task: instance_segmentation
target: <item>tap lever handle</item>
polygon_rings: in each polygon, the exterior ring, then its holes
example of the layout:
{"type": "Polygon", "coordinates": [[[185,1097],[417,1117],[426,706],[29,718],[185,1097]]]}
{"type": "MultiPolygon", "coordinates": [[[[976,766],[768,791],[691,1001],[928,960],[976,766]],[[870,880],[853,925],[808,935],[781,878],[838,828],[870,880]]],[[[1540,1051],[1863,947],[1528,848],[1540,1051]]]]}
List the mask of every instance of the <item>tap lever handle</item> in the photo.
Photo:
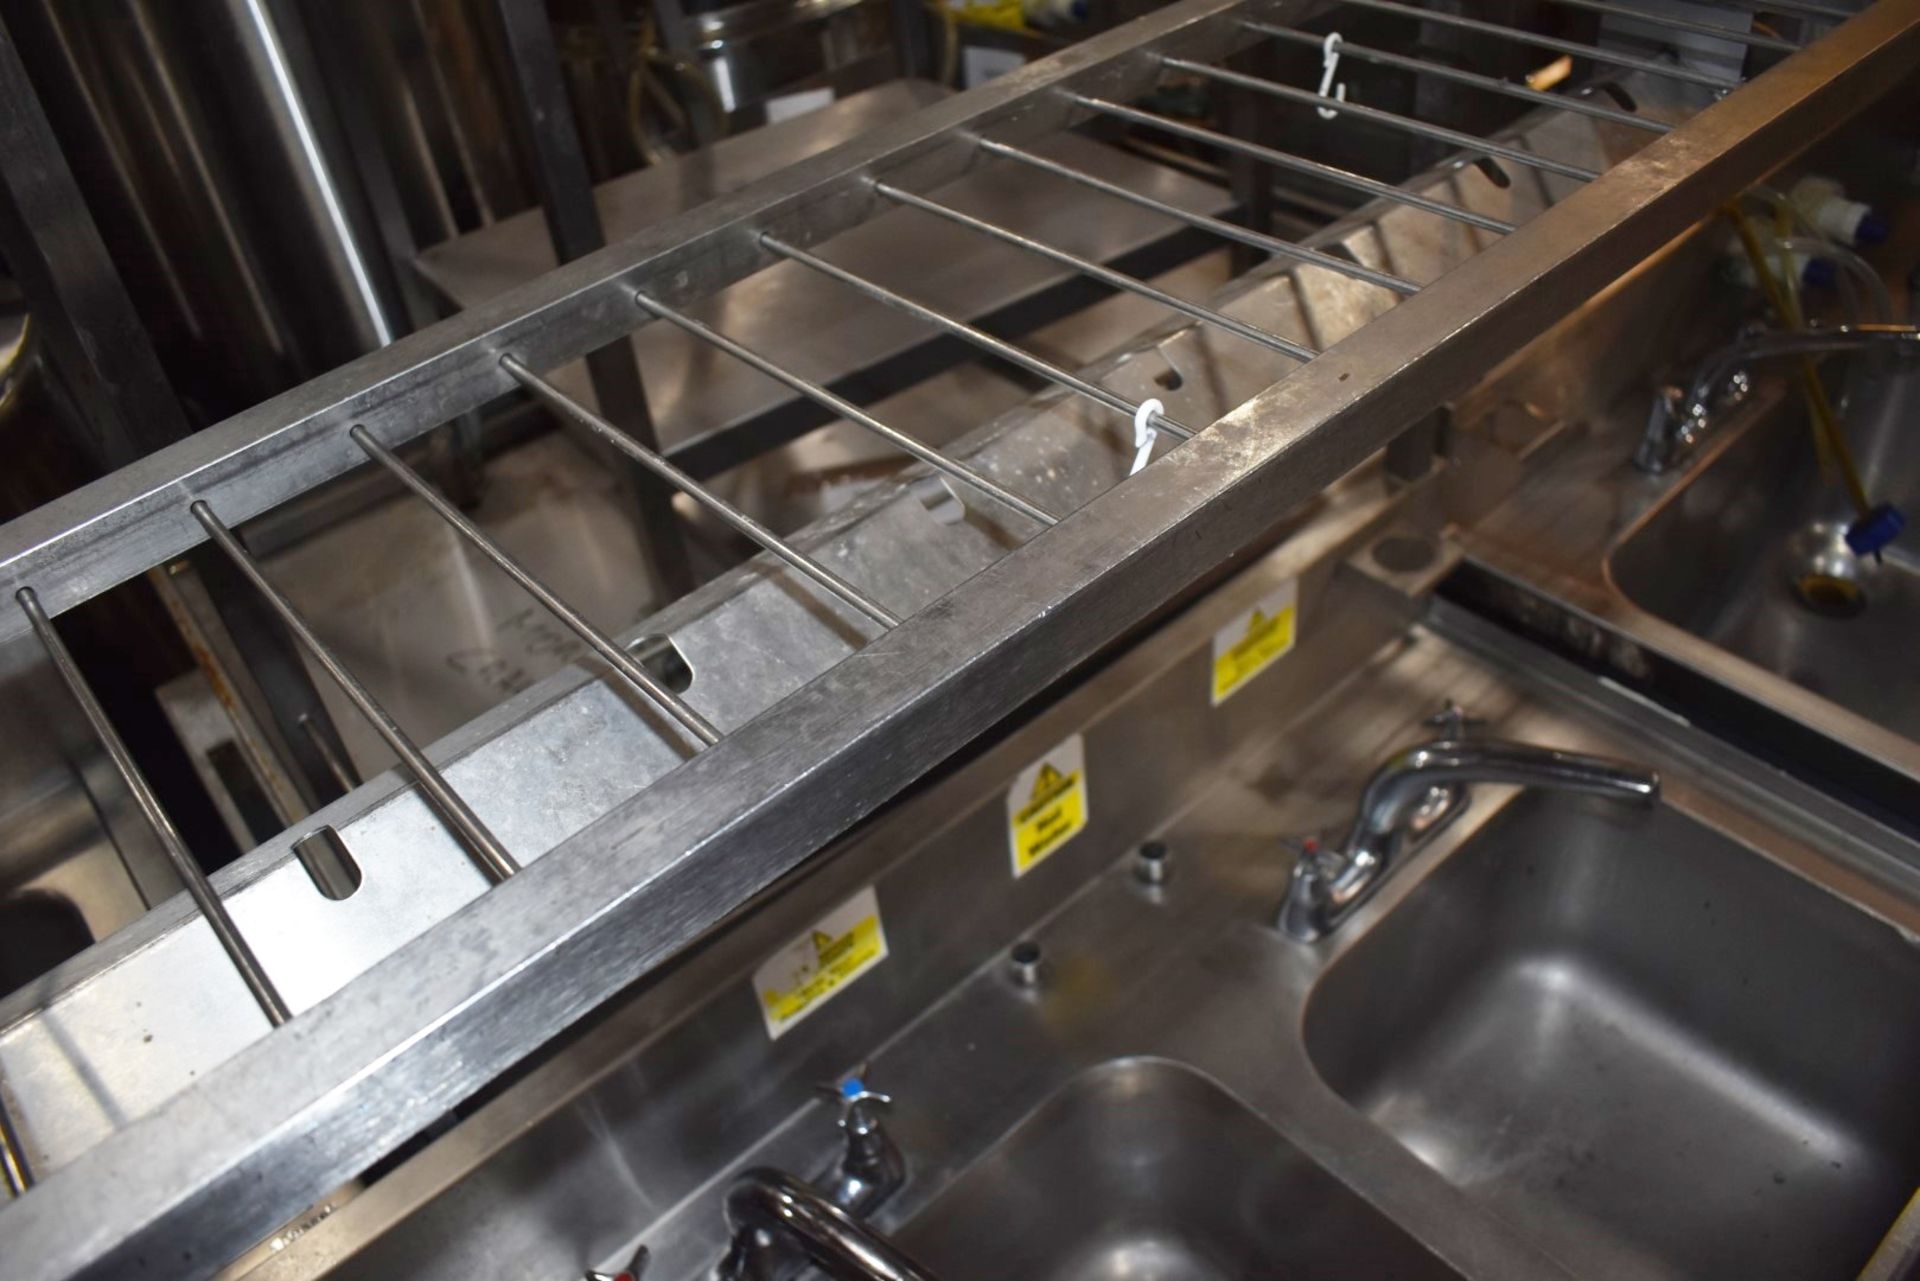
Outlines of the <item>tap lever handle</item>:
{"type": "Polygon", "coordinates": [[[1485,719],[1469,716],[1461,705],[1449,698],[1439,711],[1425,719],[1426,726],[1441,730],[1445,739],[1456,740],[1462,739],[1469,728],[1484,726],[1485,719]]]}
{"type": "Polygon", "coordinates": [[[1295,836],[1283,836],[1280,840],[1281,849],[1291,855],[1299,866],[1309,868],[1328,866],[1337,861],[1337,841],[1331,840],[1327,831],[1321,830],[1310,834],[1295,836]]]}
{"type": "Polygon", "coordinates": [[[866,1082],[867,1065],[861,1064],[851,1073],[837,1083],[823,1083],[816,1087],[820,1093],[839,1104],[839,1126],[851,1130],[868,1129],[878,1123],[876,1109],[890,1105],[893,1101],[890,1095],[871,1089],[866,1082]]]}

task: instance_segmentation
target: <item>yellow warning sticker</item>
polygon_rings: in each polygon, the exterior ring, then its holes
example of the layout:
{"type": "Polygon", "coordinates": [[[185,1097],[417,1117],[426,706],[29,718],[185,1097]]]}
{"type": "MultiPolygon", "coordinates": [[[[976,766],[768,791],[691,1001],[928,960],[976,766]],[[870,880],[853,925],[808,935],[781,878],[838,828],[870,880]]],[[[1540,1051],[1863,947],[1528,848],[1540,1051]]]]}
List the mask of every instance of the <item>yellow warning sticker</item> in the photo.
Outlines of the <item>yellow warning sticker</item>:
{"type": "Polygon", "coordinates": [[[1007,793],[1008,827],[1012,868],[1016,878],[1024,875],[1086,828],[1090,814],[1083,738],[1076,733],[1016,776],[1007,793]]]}
{"type": "Polygon", "coordinates": [[[1293,648],[1296,634],[1297,580],[1287,580],[1263,597],[1250,611],[1238,616],[1214,635],[1212,653],[1211,704],[1218,707],[1253,678],[1293,648]]]}
{"type": "Polygon", "coordinates": [[[809,930],[764,961],[753,974],[753,986],[771,1038],[777,1039],[841,990],[887,957],[888,949],[874,888],[868,886],[826,915],[809,930]]]}

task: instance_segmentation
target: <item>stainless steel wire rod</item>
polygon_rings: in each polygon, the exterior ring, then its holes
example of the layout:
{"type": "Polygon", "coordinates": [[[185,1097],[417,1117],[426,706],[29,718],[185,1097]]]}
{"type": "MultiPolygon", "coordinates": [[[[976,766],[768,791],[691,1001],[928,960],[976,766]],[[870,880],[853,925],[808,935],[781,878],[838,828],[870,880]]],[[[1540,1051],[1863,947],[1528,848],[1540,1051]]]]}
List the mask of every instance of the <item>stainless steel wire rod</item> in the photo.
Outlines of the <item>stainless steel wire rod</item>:
{"type": "Polygon", "coordinates": [[[4,1099],[0,1097],[0,1179],[4,1181],[10,1195],[17,1198],[30,1189],[34,1182],[32,1169],[25,1156],[24,1147],[5,1105],[4,1099]]]}
{"type": "Polygon", "coordinates": [[[864,592],[711,491],[656,452],[640,444],[614,425],[569,397],[512,356],[502,356],[502,364],[521,385],[550,408],[592,432],[703,505],[731,527],[886,629],[898,625],[901,619],[864,592]]]}
{"type": "Polygon", "coordinates": [[[1544,0],[1549,4],[1611,16],[1667,30],[1734,42],[1756,48],[1787,53],[1798,52],[1802,46],[1779,37],[1650,12],[1604,0],[1544,0]]]}
{"type": "Polygon", "coordinates": [[[825,387],[792,372],[703,323],[645,295],[635,294],[635,302],[643,309],[728,354],[883,439],[932,468],[964,484],[1047,528],[1058,522],[1052,514],[1007,489],[971,467],[954,460],[880,420],[825,387]]]}
{"type": "MultiPolygon", "coordinates": [[[[1112,391],[974,327],[771,236],[762,233],[761,242],[772,251],[837,280],[872,299],[934,325],[1057,384],[1130,418],[1139,412],[1140,405],[1112,391]]],[[[1152,413],[1148,420],[1149,425],[1183,440],[1192,438],[1193,430],[1161,413],[1152,413]]]]}
{"type": "Polygon", "coordinates": [[[1671,63],[1619,52],[1597,46],[1537,33],[1493,22],[1435,10],[1394,0],[1342,0],[1345,5],[1393,14],[1459,30],[1469,31],[1567,54],[1604,64],[1617,66],[1717,90],[1731,90],[1739,87],[1739,82],[1671,63]]]}
{"type": "Polygon", "coordinates": [[[1411,135],[1451,145],[1476,154],[1495,157],[1579,181],[1591,181],[1599,176],[1596,171],[1520,149],[1362,104],[1340,100],[1337,104],[1313,91],[1175,57],[1165,57],[1162,64],[1172,69],[1187,72],[1287,101],[1325,109],[1411,135]]]}
{"type": "Polygon", "coordinates": [[[312,718],[304,713],[297,719],[301,729],[320,756],[329,773],[340,787],[343,793],[352,791],[361,784],[361,780],[349,762],[343,758],[335,748],[329,736],[320,732],[312,718]]]}
{"type": "Polygon", "coordinates": [[[1318,353],[1308,347],[1239,320],[1208,307],[1182,299],[1151,284],[924,197],[877,181],[873,188],[885,197],[1077,271],[1116,289],[1135,294],[1270,349],[1303,361],[1312,359],[1318,353]]]}
{"type": "Polygon", "coordinates": [[[269,1022],[276,1028],[291,1019],[291,1012],[193,856],[85,678],[32,588],[21,588],[16,597],[31,626],[157,838],[168,861],[207,922],[217,940],[269,1022]]]}
{"type": "Polygon", "coordinates": [[[1308,174],[1322,180],[1486,230],[1505,234],[1516,230],[1516,225],[1338,168],[1167,117],[1102,99],[1073,94],[1073,100],[1085,108],[1241,154],[1268,164],[1308,174]]]}
{"type": "MultiPolygon", "coordinates": [[[[1338,47],[1341,56],[1430,76],[1557,110],[1580,114],[1657,134],[1671,133],[1672,126],[1654,119],[1573,96],[1545,92],[1492,77],[1343,40],[1338,47]]],[[[1249,29],[1267,36],[1318,49],[1323,46],[1325,37],[1296,29],[1248,20],[1242,24],[1249,29]]]]}
{"type": "Polygon", "coordinates": [[[474,861],[493,882],[503,881],[520,870],[517,862],[406,733],[321,640],[291,602],[266,576],[262,567],[204,501],[194,501],[189,510],[217,547],[235,564],[405,765],[434,809],[452,827],[474,861]]]}
{"type": "Polygon", "coordinates": [[[524,566],[519,563],[415,471],[373,437],[362,424],[353,424],[348,433],[367,455],[391,473],[483,555],[537,601],[640,692],[708,747],[721,738],[718,729],[650,672],[619,643],[571,607],[524,566]]]}
{"type": "Polygon", "coordinates": [[[977,145],[990,154],[1012,160],[1126,201],[1247,246],[1308,265],[1312,265],[1407,296],[1417,293],[1420,286],[1406,278],[1206,215],[1174,206],[1126,187],[1003,142],[982,138],[977,145]]]}

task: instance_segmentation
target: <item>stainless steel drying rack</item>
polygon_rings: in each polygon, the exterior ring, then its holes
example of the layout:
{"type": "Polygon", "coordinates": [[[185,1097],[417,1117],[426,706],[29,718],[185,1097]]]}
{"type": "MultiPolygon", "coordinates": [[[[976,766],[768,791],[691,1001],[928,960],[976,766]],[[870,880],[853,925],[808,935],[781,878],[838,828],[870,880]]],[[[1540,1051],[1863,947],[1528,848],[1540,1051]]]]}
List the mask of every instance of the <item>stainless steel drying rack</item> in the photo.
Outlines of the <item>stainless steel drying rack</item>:
{"type": "Polygon", "coordinates": [[[1340,45],[1348,56],[1660,136],[1606,173],[1218,65],[1263,42],[1325,47],[1299,24],[1317,10],[1279,0],[1185,1],[883,129],[590,256],[211,428],[0,529],[0,643],[37,635],[128,784],[270,1029],[191,1084],[34,1183],[33,1160],[0,1107],[0,1158],[17,1200],[0,1212],[9,1258],[28,1277],[173,1275],[208,1271],[409,1137],[608,996],[663,961],[908,783],[1261,534],[1276,514],[1308,498],[1624,270],[1893,86],[1914,60],[1920,0],[1885,0],[1857,17],[1801,0],[1765,4],[1824,36],[1804,50],[1778,35],[1645,14],[1599,0],[1546,1],[1791,58],[1744,88],[1674,63],[1379,0],[1354,4],[1725,92],[1723,100],[1677,129],[1572,92],[1550,93],[1359,43],[1340,45]],[[59,639],[57,615],[206,541],[226,556],[392,748],[404,771],[495,888],[297,1018],[166,817],[59,639]],[[572,630],[677,736],[684,762],[523,871],[521,861],[319,638],[233,531],[244,522],[370,461],[385,469],[572,630]],[[494,543],[394,451],[446,420],[523,391],[612,445],[765,550],[865,639],[846,659],[753,719],[725,730],[494,543]],[[883,438],[1022,531],[1022,543],[930,606],[905,616],[556,389],[541,373],[585,356],[648,322],[673,325],[883,438]],[[800,264],[1098,405],[1126,441],[1163,445],[1138,475],[1074,511],[1050,510],[966,462],[944,454],[688,313],[712,292],[781,261],[800,264]],[[813,247],[885,209],[904,205],[1026,251],[1261,346],[1293,363],[1269,388],[1214,423],[1186,423],[837,265],[813,247]],[[931,193],[977,164],[1021,164],[1272,255],[1365,284],[1394,305],[1325,352],[950,207],[931,193]],[[1459,224],[1492,243],[1469,261],[1423,287],[1391,268],[1159,203],[1039,155],[1036,141],[1098,117],[1184,140],[1459,224]],[[1582,186],[1523,225],[1133,104],[1169,74],[1198,78],[1321,118],[1329,129],[1392,129],[1582,186]]]}

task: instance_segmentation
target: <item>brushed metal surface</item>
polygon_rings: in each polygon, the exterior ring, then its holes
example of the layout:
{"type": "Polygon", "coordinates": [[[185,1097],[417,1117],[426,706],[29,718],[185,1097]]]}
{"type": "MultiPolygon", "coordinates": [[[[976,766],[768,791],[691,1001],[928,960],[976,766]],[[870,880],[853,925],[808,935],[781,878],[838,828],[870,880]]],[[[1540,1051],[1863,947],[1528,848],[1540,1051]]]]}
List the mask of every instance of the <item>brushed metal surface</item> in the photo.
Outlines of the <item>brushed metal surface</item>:
{"type": "MultiPolygon", "coordinates": [[[[697,301],[774,264],[758,237],[768,231],[810,247],[866,220],[882,203],[864,184],[871,173],[912,191],[938,188],[975,166],[967,131],[981,128],[1020,143],[1056,133],[1071,120],[1071,106],[1044,91],[1061,85],[1125,95],[1148,87],[1155,69],[1137,56],[1144,47],[1206,58],[1243,47],[1253,36],[1228,20],[1241,0],[1185,0],[1028,69],[876,128],[808,164],[784,170],[567,265],[315,379],[35,511],[0,530],[0,584],[8,595],[32,585],[53,615],[203,541],[185,505],[198,498],[236,525],[359,465],[363,457],[344,433],[356,422],[394,447],[516,388],[497,358],[510,351],[539,372],[561,366],[634,331],[639,317],[629,299],[638,287],[673,306],[697,301]]],[[[0,612],[0,642],[26,630],[24,621],[0,612]]]]}
{"type": "MultiPolygon", "coordinates": [[[[1769,743],[1780,761],[1889,814],[1912,813],[1920,790],[1920,690],[1906,653],[1920,601],[1912,553],[1896,543],[1882,565],[1840,554],[1839,572],[1860,577],[1865,607],[1845,618],[1822,614],[1795,590],[1794,579],[1836,544],[1852,509],[1824,482],[1792,384],[1763,371],[1748,402],[1728,411],[1700,450],[1667,476],[1648,477],[1629,464],[1650,405],[1649,379],[1683,378],[1742,321],[1740,293],[1703,289],[1719,250],[1712,235],[1691,236],[1512,360],[1455,411],[1462,439],[1498,435],[1500,417],[1526,405],[1563,438],[1524,465],[1531,478],[1497,506],[1466,521],[1461,540],[1493,608],[1616,671],[1621,678],[1691,714],[1711,715],[1750,741],[1769,743]],[[1687,310],[1671,306],[1676,294],[1691,299],[1687,310]]],[[[1912,451],[1899,446],[1920,381],[1900,362],[1873,372],[1839,362],[1828,373],[1849,391],[1846,429],[1876,494],[1910,505],[1917,490],[1912,451]]],[[[1823,153],[1841,165],[1859,157],[1863,143],[1840,137],[1823,153]]]]}
{"type": "Polygon", "coordinates": [[[1330,1085],[1446,1179],[1491,1207],[1574,1269],[1607,1276],[1794,1278],[1853,1276],[1920,1182],[1920,1098],[1904,1086],[1920,1064],[1920,950],[1816,886],[1678,812],[1628,817],[1620,809],[1537,793],[1518,799],[1324,975],[1306,1012],[1307,1050],[1330,1085]]]}
{"type": "MultiPolygon", "coordinates": [[[[1885,4],[1803,56],[1669,135],[1235,412],[1112,495],[1095,498],[1054,530],[994,562],[932,608],[814,680],[787,671],[777,711],[760,701],[719,745],[611,809],[563,843],[566,857],[544,860],[386,958],[346,998],[322,1002],[282,1036],[256,1042],[50,1177],[36,1194],[0,1214],[35,1275],[132,1274],[180,1267],[164,1243],[188,1238],[210,1253],[239,1246],[402,1139],[633,978],[672,954],[818,846],[1167,599],[1170,591],[1217,566],[1432,405],[1687,224],[1726,190],[1776,163],[1782,145],[1821,132],[1885,86],[1905,64],[1916,17],[1910,5],[1885,4]]],[[[441,410],[498,388],[480,350],[493,326],[547,364],[617,328],[609,311],[553,335],[539,327],[574,289],[605,306],[625,287],[613,256],[574,263],[520,296],[511,317],[485,307],[430,339],[426,361],[399,373],[380,407],[404,423],[425,397],[441,410]],[[474,381],[444,378],[464,363],[474,381]]],[[[977,108],[1011,111],[1016,89],[1058,74],[1093,92],[1143,36],[1174,35],[1213,11],[1195,3],[1158,13],[1121,40],[1100,39],[995,91],[834,154],[837,175],[902,147],[939,172],[939,133],[977,108]]],[[[751,234],[793,213],[815,186],[781,182],[718,207],[706,242],[659,249],[672,226],[644,239],[667,276],[707,248],[721,255],[698,274],[702,289],[754,266],[751,234]]],[[[351,395],[325,379],[300,395],[324,401],[280,442],[291,449],[364,407],[368,374],[424,353],[404,343],[353,370],[351,395]]],[[[124,473],[140,496],[113,510],[121,534],[141,525],[141,504],[172,502],[195,468],[184,453],[153,464],[166,482],[124,473]]],[[[242,443],[287,407],[189,441],[195,458],[242,443]]],[[[59,584],[70,591],[97,590],[127,544],[87,539],[96,571],[59,584]]],[[[274,485],[312,483],[314,471],[291,463],[268,484],[240,485],[239,505],[272,502],[274,485]]],[[[725,686],[710,693],[715,719],[727,725],[725,686]]]]}
{"type": "MultiPolygon", "coordinates": [[[[366,673],[423,738],[441,735],[449,776],[524,861],[535,858],[671,769],[680,755],[628,699],[571,666],[581,648],[424,509],[401,498],[275,557],[272,568],[356,671],[366,673]],[[435,630],[408,621],[424,599],[449,623],[435,630]],[[377,572],[351,577],[328,572],[337,563],[369,563],[377,572]]],[[[817,605],[765,561],[657,614],[635,596],[634,556],[608,480],[583,466],[578,451],[557,435],[516,450],[475,518],[606,628],[671,637],[696,674],[688,699],[724,726],[741,723],[848,654],[861,622],[817,605]]],[[[35,1154],[47,1168],[66,1162],[217,1064],[259,1029],[244,1009],[219,1036],[202,1027],[231,997],[215,956],[172,934],[180,919],[160,912],[44,984],[36,1001],[0,1005],[0,1056],[35,1154]],[[119,1010],[142,1009],[141,1039],[124,1038],[119,1010]],[[31,1012],[36,1003],[58,1012],[59,1036],[31,1012]]],[[[266,844],[215,883],[257,918],[269,964],[296,1011],[316,1002],[472,899],[480,885],[428,811],[387,777],[266,844]],[[289,851],[317,823],[332,824],[371,876],[351,900],[318,899],[289,851]]],[[[1015,539],[984,507],[956,524],[934,518],[913,489],[875,489],[796,540],[904,614],[919,608],[1002,556],[1015,539]]],[[[1066,511],[1119,483],[1128,460],[1124,435],[1104,411],[1049,394],[960,440],[955,453],[1066,511]]],[[[1183,419],[1211,422],[1266,386],[1275,373],[1272,353],[1201,327],[1170,321],[1089,367],[1088,375],[1127,397],[1158,396],[1183,419]]],[[[1326,270],[1266,271],[1229,286],[1220,305],[1251,323],[1326,346],[1341,341],[1393,305],[1393,294],[1326,270]]],[[[1333,232],[1359,258],[1386,259],[1423,280],[1436,278],[1478,248],[1457,238],[1433,238],[1434,218],[1397,207],[1333,232]]],[[[1503,192],[1471,170],[1433,179],[1453,195],[1524,217],[1547,204],[1548,190],[1524,178],[1503,192]]],[[[1562,152],[1618,158],[1589,123],[1548,119],[1532,127],[1562,152]]],[[[377,738],[342,716],[355,757],[375,768],[389,760],[377,738]]]]}
{"type": "Polygon", "coordinates": [[[1025,1277],[1038,1281],[1102,1281],[1109,1278],[1226,1281],[1255,1277],[1361,1276],[1412,1281],[1456,1281],[1460,1274],[1438,1260],[1371,1204],[1293,1146],[1263,1118],[1203,1075],[1169,1059],[1117,1059],[1086,1071],[1048,1099],[897,1234],[901,1244],[943,1277],[1025,1277]]]}
{"type": "MultiPolygon", "coordinates": [[[[1543,1251],[1537,1225],[1571,1213],[1577,1198],[1510,1216],[1418,1158],[1321,1078],[1340,1074],[1308,1056],[1320,1002],[1354,997],[1353,964],[1375,981],[1362,1000],[1455,971],[1388,947],[1402,913],[1433,921],[1420,902],[1460,880],[1532,903],[1526,876],[1500,877],[1485,864],[1571,844],[1570,862],[1678,861],[1682,876],[1788,888],[1753,901],[1695,987],[1720,982],[1739,964],[1791,968],[1772,926],[1809,906],[1831,929],[1820,937],[1857,955],[1883,955],[1920,921],[1920,880],[1909,843],[1510,637],[1462,634],[1448,615],[1352,666],[1358,636],[1332,620],[1367,615],[1376,638],[1394,630],[1344,570],[1309,595],[1302,650],[1216,713],[1203,696],[1210,629],[1300,565],[1285,547],[976,761],[889,813],[679,968],[263,1266],[256,1279],[472,1276],[485,1267],[552,1276],[625,1259],[644,1242],[661,1278],[700,1277],[726,1244],[720,1203],[732,1171],[764,1163],[811,1175],[832,1165],[841,1140],[811,1086],[863,1060],[896,1101],[887,1123],[908,1156],[909,1182],[880,1225],[934,1267],[933,1243],[986,1265],[967,1275],[1069,1275],[1080,1260],[1175,1261],[1175,1275],[1288,1275],[1278,1260],[1317,1263],[1306,1275],[1654,1278],[1596,1232],[1543,1251]],[[1340,936],[1309,948],[1287,942],[1270,928],[1291,861],[1279,838],[1342,823],[1376,761],[1432,732],[1423,719],[1447,696],[1488,717],[1488,733],[1642,758],[1671,781],[1666,810],[1593,831],[1579,806],[1523,802],[1490,788],[1340,936]],[[870,883],[881,898],[894,955],[789,1038],[767,1042],[743,983],[758,960],[821,910],[870,883]],[[1003,797],[1007,778],[1076,725],[1085,730],[1096,797],[1093,826],[1026,879],[1006,875],[1003,797]],[[1264,1172],[1297,1179],[1295,1210],[1263,1214],[1256,1241],[1234,1217],[1235,1197],[1259,1198],[1264,1172]],[[1166,843],[1173,874],[1159,887],[1140,883],[1131,851],[1147,835],[1166,843]],[[1014,982],[1004,960],[1016,938],[1040,947],[1048,975],[1036,989],[1014,982]],[[1385,972],[1364,959],[1381,948],[1411,967],[1385,972]],[[1123,1081],[1146,1082],[1120,1105],[1102,1092],[1123,1081]],[[1169,1110],[1191,1123],[1177,1140],[1160,1127],[1169,1110]],[[1239,1247],[1256,1263],[1237,1270],[1218,1253],[1239,1247]],[[1616,838],[1661,833],[1647,851],[1616,838]]],[[[1815,1040],[1767,1037],[1763,1058],[1796,1060],[1832,1083],[1854,1067],[1815,1040]]],[[[1692,1220],[1705,1249],[1725,1240],[1709,1199],[1689,1192],[1666,1211],[1692,1220]]],[[[1540,921],[1502,918],[1501,932],[1577,937],[1565,906],[1540,921]]],[[[1605,1126],[1617,1099],[1561,1100],[1560,1117],[1605,1126]]],[[[1780,1222],[1785,1245],[1803,1252],[1818,1241],[1818,1223],[1780,1222]]],[[[1704,1084],[1721,1108],[1740,1106],[1742,1076],[1704,1084]]],[[[1506,1141],[1493,1123],[1462,1148],[1489,1151],[1506,1141]]],[[[1522,1047],[1553,1035],[1550,1021],[1526,1025],[1522,1047]]],[[[1679,1016],[1711,1037],[1713,1009],[1679,1016]]],[[[1912,1107],[1902,1098],[1873,1097],[1852,1109],[1912,1107]]],[[[1616,1135],[1620,1152],[1648,1140],[1645,1131],[1616,1135]]],[[[1627,874],[1616,894],[1645,887],[1627,874]]]]}
{"type": "MultiPolygon", "coordinates": [[[[1916,743],[1920,743],[1920,677],[1911,660],[1920,636],[1920,557],[1897,543],[1878,561],[1852,556],[1841,535],[1855,513],[1822,475],[1812,450],[1809,424],[1799,403],[1790,401],[1751,418],[1711,463],[1669,494],[1619,541],[1605,562],[1608,578],[1634,605],[1710,644],[1916,743]],[[1805,598],[1795,584],[1815,567],[1828,569],[1853,583],[1860,607],[1836,614],[1805,598]]],[[[1920,381],[1909,368],[1875,398],[1856,397],[1848,435],[1865,463],[1863,479],[1877,499],[1910,511],[1920,497],[1920,452],[1890,439],[1907,434],[1920,381]]]]}

